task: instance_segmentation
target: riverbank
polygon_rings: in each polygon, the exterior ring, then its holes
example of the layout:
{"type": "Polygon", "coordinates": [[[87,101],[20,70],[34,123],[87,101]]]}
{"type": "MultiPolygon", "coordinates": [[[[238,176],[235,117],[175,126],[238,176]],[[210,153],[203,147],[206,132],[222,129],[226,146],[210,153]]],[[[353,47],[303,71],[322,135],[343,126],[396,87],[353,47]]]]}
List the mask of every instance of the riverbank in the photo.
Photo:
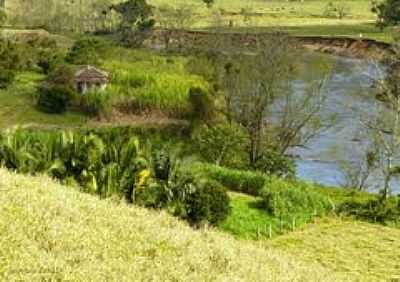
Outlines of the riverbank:
{"type": "MultiPolygon", "coordinates": [[[[170,30],[156,29],[145,43],[146,47],[160,49],[165,48],[165,39],[168,35],[169,45],[192,46],[203,46],[207,44],[216,44],[216,39],[218,36],[218,41],[223,42],[227,41],[234,44],[237,48],[255,46],[260,39],[268,39],[273,33],[269,32],[251,33],[222,31],[222,32],[184,30],[170,30]]],[[[384,57],[387,53],[391,51],[391,44],[371,39],[345,37],[305,36],[301,36],[291,35],[289,39],[293,41],[294,48],[303,48],[315,51],[342,56],[357,58],[373,58],[380,59],[384,57]]]]}

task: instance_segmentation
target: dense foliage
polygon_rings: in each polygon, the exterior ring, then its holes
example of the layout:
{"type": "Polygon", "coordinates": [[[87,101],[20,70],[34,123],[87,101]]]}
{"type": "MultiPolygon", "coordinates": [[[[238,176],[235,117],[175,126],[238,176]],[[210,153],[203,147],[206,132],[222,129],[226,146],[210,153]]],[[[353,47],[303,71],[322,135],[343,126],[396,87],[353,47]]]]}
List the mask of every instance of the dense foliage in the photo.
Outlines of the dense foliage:
{"type": "Polygon", "coordinates": [[[72,47],[67,55],[66,60],[69,63],[77,65],[99,65],[104,57],[105,52],[106,52],[108,47],[106,42],[97,38],[93,38],[89,37],[90,38],[82,38],[76,41],[72,47]]]}
{"type": "Polygon", "coordinates": [[[61,85],[48,85],[40,88],[37,102],[39,109],[47,113],[60,114],[65,112],[73,99],[75,95],[73,90],[71,88],[61,85]]]}
{"type": "Polygon", "coordinates": [[[247,155],[245,151],[246,143],[246,139],[245,134],[241,128],[241,127],[233,123],[230,124],[221,122],[211,125],[206,124],[198,126],[192,133],[192,138],[199,153],[205,161],[214,163],[218,165],[235,168],[242,168],[247,166],[247,155]]]}
{"type": "Polygon", "coordinates": [[[377,21],[377,25],[382,28],[387,27],[385,26],[399,25],[400,23],[400,1],[398,0],[386,0],[384,1],[373,1],[373,7],[372,11],[377,14],[378,19],[377,21]]]}
{"type": "Polygon", "coordinates": [[[160,153],[141,145],[137,137],[131,136],[121,136],[112,131],[99,134],[92,132],[36,132],[17,130],[0,135],[0,164],[10,169],[20,172],[33,174],[46,173],[60,180],[77,182],[86,192],[96,193],[102,197],[118,195],[130,202],[134,202],[155,208],[166,208],[174,214],[186,219],[195,224],[204,221],[215,224],[224,219],[229,212],[229,199],[224,188],[213,182],[202,180],[182,169],[180,160],[165,150],[160,153]]]}
{"type": "Polygon", "coordinates": [[[384,224],[389,224],[398,223],[400,218],[400,200],[395,198],[391,198],[384,201],[377,199],[366,201],[347,201],[339,206],[339,210],[345,214],[356,217],[354,218],[365,220],[371,222],[378,222],[384,224]]]}
{"type": "Polygon", "coordinates": [[[121,33],[121,41],[129,46],[140,46],[143,42],[148,32],[152,29],[156,22],[151,17],[153,14],[152,10],[152,6],[147,3],[146,0],[128,0],[112,6],[110,8],[120,14],[121,18],[119,29],[121,33]]]}
{"type": "Polygon", "coordinates": [[[195,170],[202,174],[203,174],[212,179],[219,182],[230,190],[247,194],[255,196],[258,196],[266,181],[266,175],[261,173],[250,171],[230,169],[215,165],[203,164],[197,164],[193,166],[194,171],[195,170]]]}
{"type": "Polygon", "coordinates": [[[286,218],[295,216],[301,214],[308,214],[311,216],[315,216],[322,215],[332,210],[333,206],[329,199],[306,184],[302,183],[284,181],[278,178],[270,177],[267,181],[263,189],[259,193],[263,200],[262,205],[269,213],[281,218],[286,218]]]}

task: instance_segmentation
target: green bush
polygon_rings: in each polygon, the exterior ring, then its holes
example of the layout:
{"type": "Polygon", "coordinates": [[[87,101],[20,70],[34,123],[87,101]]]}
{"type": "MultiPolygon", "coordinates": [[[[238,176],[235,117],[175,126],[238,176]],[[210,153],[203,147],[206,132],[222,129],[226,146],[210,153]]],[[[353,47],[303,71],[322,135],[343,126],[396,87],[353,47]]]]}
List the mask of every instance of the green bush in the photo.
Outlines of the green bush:
{"type": "Polygon", "coordinates": [[[11,70],[5,69],[0,68],[0,89],[5,89],[12,84],[15,80],[15,72],[11,70]]]}
{"type": "Polygon", "coordinates": [[[191,107],[191,119],[194,121],[199,121],[197,120],[203,121],[210,120],[212,117],[214,109],[213,108],[213,100],[209,97],[208,93],[201,88],[197,87],[192,87],[189,91],[189,100],[191,107]]]}
{"type": "Polygon", "coordinates": [[[77,65],[99,65],[104,55],[107,50],[107,45],[105,41],[95,38],[84,38],[77,40],[67,55],[66,60],[69,63],[77,65]]]}
{"type": "Polygon", "coordinates": [[[30,52],[24,49],[22,45],[0,38],[0,68],[8,70],[21,70],[25,69],[27,64],[26,62],[29,58],[30,52]]]}
{"type": "Polygon", "coordinates": [[[112,109],[111,100],[111,95],[105,91],[97,91],[93,90],[95,91],[90,91],[82,95],[81,102],[82,107],[84,112],[90,116],[96,117],[106,117],[110,115],[112,109]]]}
{"type": "Polygon", "coordinates": [[[226,190],[222,185],[217,182],[213,181],[205,180],[198,183],[197,189],[192,193],[190,193],[185,202],[187,218],[192,222],[197,223],[203,222],[205,221],[211,224],[215,225],[225,220],[228,215],[230,211],[230,200],[226,190]]]}
{"type": "Polygon", "coordinates": [[[54,85],[50,86],[44,86],[40,88],[38,100],[37,102],[39,109],[47,113],[64,113],[67,109],[71,102],[74,98],[75,94],[71,88],[61,85],[54,85]]]}
{"type": "Polygon", "coordinates": [[[64,63],[64,59],[62,54],[54,50],[50,49],[39,51],[37,64],[44,74],[48,74],[52,72],[62,65],[64,63]]]}
{"type": "Polygon", "coordinates": [[[218,123],[212,126],[204,125],[200,126],[195,129],[192,134],[192,139],[196,148],[204,160],[219,165],[232,168],[242,168],[246,166],[248,162],[247,159],[247,155],[245,151],[246,143],[246,138],[245,134],[240,126],[234,124],[224,123],[218,123]]]}
{"type": "Polygon", "coordinates": [[[266,181],[266,175],[256,172],[240,170],[230,169],[222,167],[216,165],[202,164],[197,164],[190,168],[203,175],[220,183],[229,190],[235,191],[255,196],[258,196],[259,192],[263,188],[266,181]]]}
{"type": "Polygon", "coordinates": [[[358,219],[365,220],[371,222],[387,223],[394,222],[398,223],[400,220],[400,201],[395,198],[391,198],[383,201],[379,199],[370,200],[366,202],[360,202],[352,200],[342,203],[338,208],[338,212],[346,215],[353,216],[358,219]]]}
{"type": "Polygon", "coordinates": [[[274,177],[270,177],[265,184],[264,188],[259,192],[262,199],[262,206],[266,209],[268,213],[281,218],[287,218],[299,215],[314,215],[312,216],[322,215],[332,210],[333,206],[329,199],[306,184],[287,181],[274,177]]]}
{"type": "Polygon", "coordinates": [[[295,165],[293,160],[277,152],[272,150],[268,150],[261,155],[257,160],[253,168],[265,174],[271,175],[275,175],[279,177],[286,178],[295,178],[295,165]]]}
{"type": "Polygon", "coordinates": [[[62,64],[57,66],[54,70],[50,72],[46,81],[46,84],[64,86],[72,89],[75,87],[74,80],[75,68],[71,65],[66,64],[62,64]]]}

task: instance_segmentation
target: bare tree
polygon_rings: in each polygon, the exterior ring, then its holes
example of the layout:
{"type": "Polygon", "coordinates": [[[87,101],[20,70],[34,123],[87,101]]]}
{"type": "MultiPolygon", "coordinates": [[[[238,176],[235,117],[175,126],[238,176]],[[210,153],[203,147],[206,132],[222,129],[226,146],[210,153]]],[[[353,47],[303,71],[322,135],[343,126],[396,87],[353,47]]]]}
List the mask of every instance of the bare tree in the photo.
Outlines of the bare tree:
{"type": "Polygon", "coordinates": [[[219,36],[219,40],[212,38],[205,56],[199,56],[189,64],[190,71],[205,78],[211,87],[209,92],[222,97],[223,104],[219,103],[219,110],[226,118],[229,123],[239,124],[246,131],[248,139],[248,158],[253,167],[269,148],[282,154],[288,153],[288,149],[297,146],[303,146],[313,138],[334,124],[335,118],[323,116],[322,112],[326,97],[323,87],[327,77],[312,83],[306,83],[304,93],[299,93],[294,89],[292,84],[295,77],[294,65],[298,56],[291,46],[290,38],[282,34],[276,34],[268,36],[247,37],[246,41],[251,41],[248,48],[238,47],[234,37],[219,36]]]}
{"type": "Polygon", "coordinates": [[[359,191],[363,191],[369,188],[369,184],[368,182],[370,178],[373,174],[375,170],[379,167],[378,157],[378,153],[376,144],[367,144],[366,148],[362,149],[363,152],[361,158],[357,160],[352,162],[345,161],[340,164],[340,168],[342,171],[344,178],[344,182],[342,183],[342,187],[353,189],[355,189],[359,191]]]}
{"type": "Polygon", "coordinates": [[[302,146],[333,124],[333,120],[325,120],[320,114],[326,98],[322,92],[325,78],[310,86],[300,95],[293,90],[292,83],[294,76],[294,64],[296,57],[291,47],[289,37],[279,34],[266,39],[257,38],[257,47],[252,54],[235,54],[229,62],[225,64],[224,74],[222,78],[222,83],[224,90],[224,95],[226,115],[229,121],[233,120],[243,126],[246,130],[250,139],[249,154],[250,162],[253,166],[263,153],[265,146],[272,147],[280,153],[285,154],[289,148],[296,146],[302,146]]]}
{"type": "Polygon", "coordinates": [[[395,51],[388,61],[387,71],[385,75],[383,67],[377,64],[378,71],[380,72],[379,78],[374,80],[374,84],[379,91],[379,100],[376,101],[373,113],[369,112],[369,117],[362,121],[371,142],[378,145],[377,151],[379,164],[383,177],[383,182],[382,197],[385,199],[391,195],[392,189],[391,184],[393,179],[399,175],[400,170],[399,166],[400,148],[400,49],[398,43],[394,50],[395,51]]]}

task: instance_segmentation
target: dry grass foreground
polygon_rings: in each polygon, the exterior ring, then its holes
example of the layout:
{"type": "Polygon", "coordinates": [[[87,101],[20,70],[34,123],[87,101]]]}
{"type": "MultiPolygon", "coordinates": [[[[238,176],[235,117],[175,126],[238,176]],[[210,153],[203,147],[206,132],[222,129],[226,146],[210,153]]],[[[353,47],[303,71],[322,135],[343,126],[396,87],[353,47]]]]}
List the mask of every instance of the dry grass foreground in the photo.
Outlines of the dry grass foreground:
{"type": "MultiPolygon", "coordinates": [[[[81,193],[75,189],[62,186],[45,177],[29,177],[16,175],[0,169],[0,280],[47,281],[53,280],[90,281],[330,281],[367,279],[368,276],[357,275],[353,277],[338,270],[336,274],[329,263],[324,262],[325,258],[323,244],[315,255],[314,261],[320,260],[321,263],[310,261],[308,257],[298,256],[294,248],[290,249],[295,255],[288,255],[278,248],[289,246],[291,241],[282,237],[280,247],[269,247],[262,243],[238,241],[226,235],[210,230],[195,231],[183,223],[163,213],[149,211],[108,200],[100,200],[96,197],[81,193]]],[[[314,251],[313,244],[318,236],[322,244],[329,235],[322,232],[310,230],[310,246],[303,244],[310,251],[314,251]]],[[[400,240],[400,232],[377,228],[377,231],[381,230],[391,232],[400,240]]],[[[353,257],[353,260],[362,261],[363,258],[353,257]]],[[[398,241],[392,246],[398,250],[398,241]]],[[[378,236],[370,240],[380,240],[378,236]]]]}
{"type": "Polygon", "coordinates": [[[319,222],[315,224],[307,226],[304,230],[292,233],[273,240],[271,245],[287,252],[297,257],[301,257],[303,261],[318,262],[327,268],[338,273],[346,273],[353,278],[359,281],[400,281],[400,230],[393,228],[372,224],[346,220],[330,219],[323,222],[319,222]]]}

